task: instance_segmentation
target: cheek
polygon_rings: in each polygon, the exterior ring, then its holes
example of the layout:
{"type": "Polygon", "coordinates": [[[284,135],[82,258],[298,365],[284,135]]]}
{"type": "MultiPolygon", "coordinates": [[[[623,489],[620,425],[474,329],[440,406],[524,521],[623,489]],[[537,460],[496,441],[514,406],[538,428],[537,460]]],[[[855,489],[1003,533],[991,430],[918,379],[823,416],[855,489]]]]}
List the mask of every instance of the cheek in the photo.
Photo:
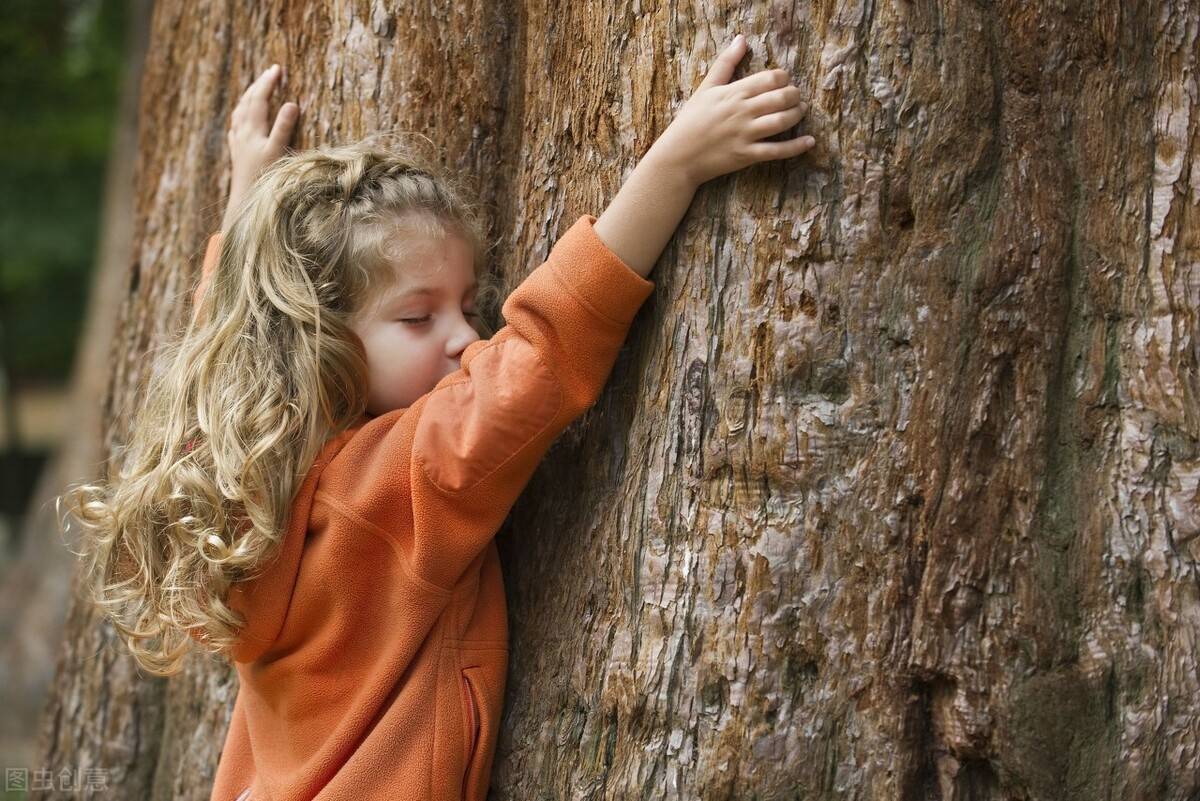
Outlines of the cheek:
{"type": "Polygon", "coordinates": [[[368,363],[372,370],[386,369],[386,366],[395,361],[395,355],[401,346],[396,332],[384,326],[375,327],[365,334],[360,334],[367,357],[368,363]]]}
{"type": "Polygon", "coordinates": [[[368,347],[368,358],[374,369],[379,369],[394,375],[400,374],[427,363],[437,355],[435,349],[423,341],[419,331],[408,330],[404,323],[394,323],[378,329],[368,347]]]}

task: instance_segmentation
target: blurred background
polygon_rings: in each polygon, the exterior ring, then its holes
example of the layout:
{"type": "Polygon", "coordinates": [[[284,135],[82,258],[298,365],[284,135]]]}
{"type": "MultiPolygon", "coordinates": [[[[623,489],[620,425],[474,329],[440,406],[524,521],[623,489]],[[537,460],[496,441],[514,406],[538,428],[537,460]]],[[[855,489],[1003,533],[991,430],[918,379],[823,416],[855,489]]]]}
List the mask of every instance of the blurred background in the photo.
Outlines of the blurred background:
{"type": "Polygon", "coordinates": [[[107,388],[108,347],[122,284],[129,272],[138,87],[151,8],[148,0],[4,0],[0,8],[0,319],[0,700],[0,760],[5,774],[4,799],[25,797],[14,776],[26,771],[26,783],[33,779],[40,712],[52,679],[74,563],[57,531],[52,499],[64,483],[97,474],[100,411],[107,388]]]}
{"type": "Polygon", "coordinates": [[[0,536],[6,555],[10,555],[32,487],[31,482],[47,455],[64,436],[63,403],[82,320],[98,242],[105,171],[111,145],[121,74],[128,7],[125,0],[5,0],[0,19],[0,115],[4,122],[0,132],[0,240],[4,244],[0,257],[0,445],[3,449],[3,506],[0,510],[0,536]]]}

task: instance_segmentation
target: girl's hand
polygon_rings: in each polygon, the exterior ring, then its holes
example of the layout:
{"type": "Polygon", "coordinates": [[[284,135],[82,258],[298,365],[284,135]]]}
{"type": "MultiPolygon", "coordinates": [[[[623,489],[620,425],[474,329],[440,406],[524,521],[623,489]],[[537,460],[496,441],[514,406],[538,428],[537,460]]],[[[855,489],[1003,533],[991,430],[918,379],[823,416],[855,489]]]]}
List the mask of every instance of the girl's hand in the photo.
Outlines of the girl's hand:
{"type": "Polygon", "coordinates": [[[230,215],[254,181],[265,167],[283,155],[292,136],[299,113],[299,105],[293,102],[286,103],[280,108],[272,127],[268,130],[269,101],[282,70],[276,63],[266,70],[246,89],[232,113],[227,139],[229,145],[232,168],[230,195],[222,230],[227,230],[230,215]]]}
{"type": "Polygon", "coordinates": [[[651,148],[659,159],[668,163],[697,186],[711,179],[762,161],[789,158],[803,154],[815,145],[815,137],[803,136],[783,141],[758,141],[792,127],[805,115],[810,105],[802,101],[801,89],[789,83],[787,70],[779,69],[764,70],[728,84],[736,67],[746,52],[745,37],[739,34],[718,57],[704,80],[651,148]]]}

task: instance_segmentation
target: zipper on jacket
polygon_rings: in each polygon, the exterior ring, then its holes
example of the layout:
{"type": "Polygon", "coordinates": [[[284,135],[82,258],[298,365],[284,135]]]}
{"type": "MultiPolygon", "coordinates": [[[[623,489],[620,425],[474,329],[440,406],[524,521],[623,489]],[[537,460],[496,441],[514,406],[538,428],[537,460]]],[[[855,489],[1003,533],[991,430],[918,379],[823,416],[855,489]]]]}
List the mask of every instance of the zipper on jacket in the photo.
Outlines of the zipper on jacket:
{"type": "Polygon", "coordinates": [[[469,778],[479,733],[479,717],[475,704],[474,695],[469,681],[465,673],[461,673],[460,676],[465,697],[467,701],[468,717],[468,727],[470,731],[470,740],[466,758],[463,778],[462,795],[465,799],[467,790],[467,782],[469,778]]]}

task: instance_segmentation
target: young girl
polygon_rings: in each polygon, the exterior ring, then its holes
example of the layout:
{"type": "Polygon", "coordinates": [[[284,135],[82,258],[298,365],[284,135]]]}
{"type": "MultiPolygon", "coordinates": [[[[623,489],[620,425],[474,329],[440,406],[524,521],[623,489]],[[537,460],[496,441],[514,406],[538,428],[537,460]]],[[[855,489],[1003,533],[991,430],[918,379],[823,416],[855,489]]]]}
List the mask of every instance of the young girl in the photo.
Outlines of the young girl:
{"type": "Polygon", "coordinates": [[[697,91],[646,154],[602,216],[580,216],[502,306],[506,324],[488,339],[477,308],[486,245],[478,213],[434,160],[370,141],[283,155],[299,109],[288,103],[267,132],[268,104],[279,70],[275,66],[249,87],[232,116],[230,138],[234,180],[226,222],[209,240],[191,321],[152,371],[116,476],[66,492],[70,512],[81,522],[91,593],[141,666],[157,675],[172,675],[196,645],[232,660],[240,682],[211,797],[215,801],[331,799],[485,799],[506,687],[507,617],[494,534],[556,436],[598,399],[635,315],[656,285],[646,278],[702,182],[754,163],[800,155],[814,140],[758,141],[797,124],[806,109],[784,70],[767,70],[729,83],[746,47],[740,36],[721,54],[697,91]]]}

